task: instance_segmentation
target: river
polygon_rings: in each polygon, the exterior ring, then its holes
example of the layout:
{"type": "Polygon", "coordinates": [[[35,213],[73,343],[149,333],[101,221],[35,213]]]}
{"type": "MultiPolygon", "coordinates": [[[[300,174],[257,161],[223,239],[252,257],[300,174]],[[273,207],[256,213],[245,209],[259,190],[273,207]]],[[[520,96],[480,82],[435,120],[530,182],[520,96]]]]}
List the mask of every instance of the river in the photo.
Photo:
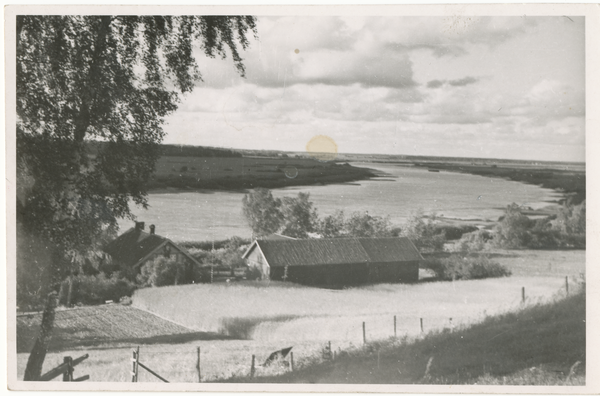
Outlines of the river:
{"type": "MultiPolygon", "coordinates": [[[[318,186],[294,187],[273,190],[274,197],[295,196],[299,192],[308,192],[320,216],[332,214],[336,209],[342,209],[348,213],[355,211],[367,212],[374,216],[390,216],[392,223],[400,225],[417,209],[422,209],[425,214],[436,214],[441,217],[450,218],[488,220],[495,221],[503,212],[502,208],[513,202],[536,209],[545,206],[558,197],[556,192],[536,186],[495,178],[448,172],[430,172],[426,169],[390,164],[355,163],[351,165],[375,169],[389,175],[355,183],[318,186]]],[[[252,234],[242,215],[242,193],[222,191],[153,193],[149,195],[149,209],[134,208],[133,212],[137,215],[139,221],[156,225],[156,232],[177,242],[186,241],[222,240],[235,235],[247,238],[252,234]]],[[[120,221],[120,227],[123,232],[132,226],[131,222],[120,221]]]]}

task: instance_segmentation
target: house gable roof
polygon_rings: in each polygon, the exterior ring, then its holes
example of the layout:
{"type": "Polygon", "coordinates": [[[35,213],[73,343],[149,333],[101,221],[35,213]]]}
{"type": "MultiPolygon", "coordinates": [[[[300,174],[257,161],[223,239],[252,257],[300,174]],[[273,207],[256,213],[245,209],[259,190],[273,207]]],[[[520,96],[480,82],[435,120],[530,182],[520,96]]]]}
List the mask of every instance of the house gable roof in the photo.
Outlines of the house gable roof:
{"type": "Polygon", "coordinates": [[[169,244],[195,262],[197,262],[186,250],[180,247],[167,238],[154,234],[150,234],[135,228],[131,228],[111,242],[105,247],[105,251],[111,255],[113,259],[126,265],[132,266],[136,266],[147,259],[153,252],[167,244],[169,244]]]}
{"type": "Polygon", "coordinates": [[[243,257],[247,257],[255,247],[259,247],[271,267],[284,266],[330,265],[336,264],[417,261],[423,259],[414,245],[408,238],[341,238],[335,239],[285,240],[256,240],[246,252],[243,257]]]}

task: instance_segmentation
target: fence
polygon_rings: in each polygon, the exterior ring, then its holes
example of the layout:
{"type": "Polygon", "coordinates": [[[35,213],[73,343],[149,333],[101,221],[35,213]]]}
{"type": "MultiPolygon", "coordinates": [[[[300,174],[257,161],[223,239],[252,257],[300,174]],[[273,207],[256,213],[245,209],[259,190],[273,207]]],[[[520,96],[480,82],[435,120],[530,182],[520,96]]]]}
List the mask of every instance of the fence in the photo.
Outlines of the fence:
{"type": "MultiPolygon", "coordinates": [[[[445,317],[442,324],[439,317],[432,320],[423,317],[413,318],[410,322],[400,321],[397,315],[390,315],[388,324],[383,327],[381,321],[377,322],[369,327],[369,321],[362,321],[357,323],[355,328],[357,339],[362,334],[362,344],[366,346],[379,340],[387,339],[382,337],[382,330],[389,329],[389,338],[398,339],[403,325],[405,329],[409,327],[414,329],[414,336],[423,337],[430,329],[444,329],[443,331],[454,332],[457,323],[453,317],[445,317]]],[[[235,365],[239,370],[233,376],[244,376],[255,377],[262,374],[273,375],[272,371],[267,373],[264,368],[273,355],[283,351],[286,349],[270,353],[265,363],[260,364],[260,354],[254,353],[239,357],[239,361],[235,363],[228,360],[227,364],[235,365]]],[[[277,363],[283,372],[293,371],[299,368],[307,361],[314,361],[314,353],[309,357],[305,355],[303,360],[289,348],[289,353],[281,354],[280,359],[277,359],[277,363]]],[[[205,357],[203,362],[201,347],[197,346],[193,352],[195,363],[193,370],[197,383],[214,379],[209,375],[203,376],[202,365],[208,362],[214,368],[216,362],[205,357]]],[[[138,346],[133,352],[133,368],[131,373],[133,382],[139,382],[139,371],[140,367],[163,382],[169,382],[167,379],[140,361],[140,350],[138,346]]],[[[336,352],[333,347],[331,341],[326,341],[320,348],[320,359],[324,361],[336,361],[344,350],[339,345],[336,352]]],[[[186,382],[190,380],[192,369],[192,350],[185,360],[188,368],[186,376],[186,382]]],[[[515,290],[515,295],[520,297],[518,301],[525,304],[529,299],[526,294],[525,286],[519,292],[515,290]]],[[[171,351],[148,351],[148,355],[163,354],[175,354],[171,351]]],[[[569,286],[568,277],[565,277],[565,288],[567,295],[569,286]]],[[[184,362],[180,352],[177,356],[177,362],[184,362]]],[[[221,359],[217,358],[217,364],[221,364],[221,359]]],[[[403,333],[402,338],[407,334],[403,333]]]]}
{"type": "MultiPolygon", "coordinates": [[[[245,367],[243,375],[238,372],[237,375],[253,377],[263,374],[270,375],[293,371],[299,369],[297,355],[293,355],[292,346],[269,353],[263,364],[259,354],[254,353],[246,357],[240,356],[240,362],[238,366],[245,367]],[[275,369],[267,369],[270,366],[275,369]]],[[[159,380],[166,383],[171,382],[156,369],[150,367],[141,360],[140,347],[138,346],[132,352],[132,363],[131,378],[132,382],[140,382],[140,368],[159,380]]],[[[320,357],[323,361],[336,361],[343,351],[342,348],[334,349],[330,340],[321,348],[320,357]]],[[[194,349],[195,365],[194,370],[197,374],[197,382],[203,382],[209,378],[203,378],[202,367],[202,363],[206,364],[206,357],[203,362],[201,346],[194,349]]],[[[191,352],[184,358],[181,353],[166,351],[153,351],[149,350],[147,356],[161,354],[176,354],[178,362],[186,362],[191,369],[191,352]]],[[[397,338],[398,332],[398,317],[395,315],[390,317],[390,337],[397,338]]],[[[374,340],[369,339],[369,329],[368,322],[362,321],[362,330],[363,344],[367,345],[374,340]]],[[[425,327],[425,322],[423,318],[419,318],[419,325],[423,334],[425,327]]],[[[189,381],[191,370],[187,370],[187,381],[189,381]]],[[[451,317],[448,321],[450,327],[453,328],[451,317]]],[[[161,357],[160,360],[165,363],[165,359],[161,357]]],[[[181,375],[181,369],[178,369],[178,374],[181,375]]],[[[174,374],[175,370],[170,372],[174,374]]]]}

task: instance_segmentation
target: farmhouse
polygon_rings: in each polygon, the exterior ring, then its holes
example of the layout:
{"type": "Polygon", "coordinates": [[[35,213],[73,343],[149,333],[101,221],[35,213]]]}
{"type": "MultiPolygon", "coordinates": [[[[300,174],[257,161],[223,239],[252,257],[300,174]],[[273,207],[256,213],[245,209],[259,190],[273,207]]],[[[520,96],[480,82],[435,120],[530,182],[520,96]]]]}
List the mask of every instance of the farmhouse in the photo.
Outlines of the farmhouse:
{"type": "Polygon", "coordinates": [[[334,286],[355,285],[371,283],[382,283],[413,282],[417,281],[419,264],[423,259],[413,243],[407,238],[341,238],[335,239],[287,240],[283,239],[255,240],[243,255],[249,267],[258,269],[263,279],[282,280],[311,285],[329,285],[334,286]]]}
{"type": "Polygon", "coordinates": [[[144,222],[136,222],[134,227],[125,232],[107,245],[104,250],[112,256],[114,262],[126,267],[132,268],[138,273],[144,264],[160,256],[169,257],[173,257],[179,263],[184,263],[190,272],[193,265],[200,265],[185,249],[179,246],[167,238],[160,236],[155,233],[156,227],[150,224],[150,233],[144,232],[145,225],[144,222]]]}

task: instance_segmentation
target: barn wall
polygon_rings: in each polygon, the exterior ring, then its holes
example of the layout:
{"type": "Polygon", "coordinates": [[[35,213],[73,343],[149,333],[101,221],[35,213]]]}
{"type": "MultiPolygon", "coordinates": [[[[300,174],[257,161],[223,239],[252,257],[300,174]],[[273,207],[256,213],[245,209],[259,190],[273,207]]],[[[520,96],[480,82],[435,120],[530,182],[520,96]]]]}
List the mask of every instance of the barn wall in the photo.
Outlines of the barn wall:
{"type": "MultiPolygon", "coordinates": [[[[318,265],[296,266],[288,267],[287,281],[309,285],[324,285],[333,286],[356,285],[366,283],[368,279],[368,269],[365,263],[358,263],[356,264],[318,265]]],[[[276,280],[283,280],[283,276],[285,272],[284,267],[273,267],[271,270],[271,279],[276,280]]]]}
{"type": "MultiPolygon", "coordinates": [[[[410,283],[418,281],[418,271],[419,261],[412,262],[390,263],[366,263],[323,265],[292,266],[287,269],[287,281],[308,285],[351,286],[372,283],[410,283]]],[[[283,281],[285,271],[284,267],[272,267],[270,277],[273,280],[283,281]]]]}
{"type": "Polygon", "coordinates": [[[378,263],[369,263],[369,283],[412,283],[418,281],[418,275],[419,261],[414,261],[410,262],[378,263]]]}

